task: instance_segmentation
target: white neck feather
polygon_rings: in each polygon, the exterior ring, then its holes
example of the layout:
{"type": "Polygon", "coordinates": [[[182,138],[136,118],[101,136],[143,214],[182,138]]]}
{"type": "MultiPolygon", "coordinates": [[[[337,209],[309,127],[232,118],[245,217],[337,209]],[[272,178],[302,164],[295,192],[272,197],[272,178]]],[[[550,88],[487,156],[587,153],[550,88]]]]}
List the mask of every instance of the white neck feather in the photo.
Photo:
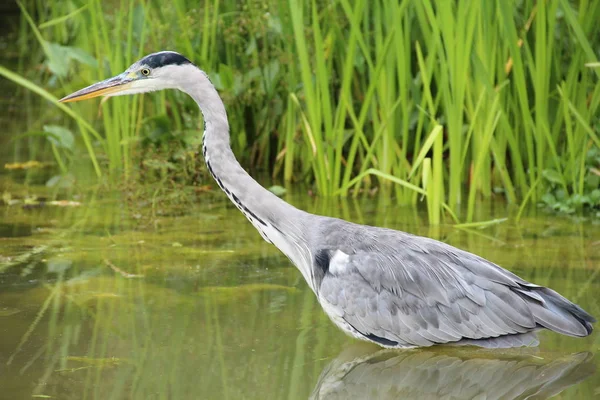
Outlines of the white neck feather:
{"type": "Polygon", "coordinates": [[[203,155],[208,169],[220,187],[260,233],[263,238],[277,247],[299,268],[309,285],[314,290],[314,278],[312,272],[312,256],[306,246],[308,242],[307,231],[310,225],[312,215],[297,209],[276,196],[256,182],[240,165],[233,153],[230,146],[229,126],[224,105],[218,93],[204,72],[192,65],[173,67],[179,69],[178,74],[168,74],[185,78],[178,81],[176,87],[190,95],[198,103],[204,118],[203,155]]]}

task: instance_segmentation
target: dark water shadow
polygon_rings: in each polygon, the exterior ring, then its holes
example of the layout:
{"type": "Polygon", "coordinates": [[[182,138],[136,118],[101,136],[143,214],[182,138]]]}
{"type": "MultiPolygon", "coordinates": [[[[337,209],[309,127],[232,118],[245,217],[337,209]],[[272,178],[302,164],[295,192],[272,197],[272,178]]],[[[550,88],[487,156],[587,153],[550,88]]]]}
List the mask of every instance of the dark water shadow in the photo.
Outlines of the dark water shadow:
{"type": "Polygon", "coordinates": [[[494,351],[440,348],[436,349],[399,351],[375,349],[361,345],[354,345],[345,349],[324,369],[310,398],[317,399],[439,399],[546,399],[552,397],[590,377],[596,370],[592,352],[588,352],[566,355],[551,355],[542,357],[517,350],[500,353],[494,351]]]}

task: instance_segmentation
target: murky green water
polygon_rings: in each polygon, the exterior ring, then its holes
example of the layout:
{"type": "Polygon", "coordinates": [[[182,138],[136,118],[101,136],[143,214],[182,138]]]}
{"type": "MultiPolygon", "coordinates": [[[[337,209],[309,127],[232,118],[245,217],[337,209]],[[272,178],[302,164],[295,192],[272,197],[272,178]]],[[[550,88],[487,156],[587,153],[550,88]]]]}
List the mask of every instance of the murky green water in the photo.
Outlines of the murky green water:
{"type": "MultiPolygon", "coordinates": [[[[523,398],[538,392],[540,399],[561,392],[560,398],[585,399],[600,395],[600,374],[598,370],[599,333],[581,340],[543,332],[539,349],[490,351],[442,348],[389,353],[348,338],[330,323],[296,269],[273,247],[265,243],[238,211],[221,194],[209,194],[197,205],[164,209],[150,206],[151,200],[128,200],[124,194],[106,198],[85,198],[80,208],[2,206],[0,231],[0,323],[0,398],[23,399],[47,396],[54,399],[306,399],[312,396],[319,399],[472,398],[523,398]]],[[[428,229],[417,212],[387,203],[383,197],[358,202],[293,196],[286,199],[310,211],[428,235],[484,256],[537,283],[553,287],[595,315],[600,317],[600,226],[540,215],[526,220],[518,227],[505,223],[482,230],[428,229]]],[[[480,219],[504,216],[503,206],[496,209],[481,209],[480,219]]]]}

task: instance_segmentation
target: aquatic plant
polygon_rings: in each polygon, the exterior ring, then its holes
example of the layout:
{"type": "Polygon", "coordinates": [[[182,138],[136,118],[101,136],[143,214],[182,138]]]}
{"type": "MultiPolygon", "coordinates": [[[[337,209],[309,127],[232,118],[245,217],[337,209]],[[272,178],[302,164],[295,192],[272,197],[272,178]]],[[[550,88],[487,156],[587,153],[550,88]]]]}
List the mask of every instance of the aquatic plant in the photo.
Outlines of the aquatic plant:
{"type": "MultiPolygon", "coordinates": [[[[469,223],[475,219],[477,199],[497,196],[519,205],[547,202],[557,189],[576,200],[590,194],[588,179],[593,167],[580,156],[600,148],[600,93],[598,59],[600,3],[559,0],[492,1],[488,2],[413,0],[368,2],[364,0],[330,2],[287,0],[252,1],[214,0],[198,4],[187,0],[175,0],[170,7],[148,1],[125,0],[116,9],[96,0],[77,7],[70,3],[43,4],[32,0],[22,4],[20,41],[38,52],[19,52],[19,75],[0,66],[0,74],[52,101],[77,87],[63,84],[65,76],[82,86],[120,71],[144,52],[160,49],[178,49],[206,69],[227,103],[235,151],[246,165],[272,171],[276,179],[311,182],[320,195],[355,196],[377,188],[392,191],[400,204],[415,204],[425,197],[431,223],[440,223],[449,210],[467,207],[462,219],[469,223]]],[[[175,92],[157,96],[113,99],[101,105],[78,105],[70,115],[76,119],[52,121],[52,125],[76,125],[96,174],[130,175],[148,149],[163,148],[198,129],[192,117],[198,113],[192,102],[175,92]],[[83,122],[100,115],[96,130],[83,122]]],[[[69,169],[69,159],[58,153],[64,170],[69,169]]],[[[191,141],[176,149],[191,152],[191,141]]],[[[583,208],[596,207],[592,201],[582,201],[583,208]]]]}

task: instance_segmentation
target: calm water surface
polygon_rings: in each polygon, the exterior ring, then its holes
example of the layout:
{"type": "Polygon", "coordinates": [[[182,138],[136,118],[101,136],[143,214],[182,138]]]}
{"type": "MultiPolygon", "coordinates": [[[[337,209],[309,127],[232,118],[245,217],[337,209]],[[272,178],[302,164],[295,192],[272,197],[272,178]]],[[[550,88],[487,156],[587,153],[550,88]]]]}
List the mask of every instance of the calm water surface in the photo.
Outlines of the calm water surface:
{"type": "MultiPolygon", "coordinates": [[[[543,332],[539,349],[494,351],[441,347],[409,351],[384,351],[346,337],[326,317],[298,271],[275,248],[267,244],[237,210],[220,194],[211,194],[194,206],[163,209],[120,198],[88,198],[77,208],[3,206],[0,211],[0,397],[8,399],[50,398],[57,399],[414,399],[487,399],[544,398],[560,393],[561,399],[586,399],[600,396],[600,374],[598,368],[599,333],[582,340],[543,332]]],[[[486,257],[539,284],[551,286],[600,317],[600,226],[540,215],[515,226],[507,222],[481,230],[429,229],[417,212],[387,203],[382,196],[357,202],[289,196],[285,199],[309,211],[431,236],[486,257]]],[[[481,208],[479,220],[504,216],[505,209],[481,208]]]]}

